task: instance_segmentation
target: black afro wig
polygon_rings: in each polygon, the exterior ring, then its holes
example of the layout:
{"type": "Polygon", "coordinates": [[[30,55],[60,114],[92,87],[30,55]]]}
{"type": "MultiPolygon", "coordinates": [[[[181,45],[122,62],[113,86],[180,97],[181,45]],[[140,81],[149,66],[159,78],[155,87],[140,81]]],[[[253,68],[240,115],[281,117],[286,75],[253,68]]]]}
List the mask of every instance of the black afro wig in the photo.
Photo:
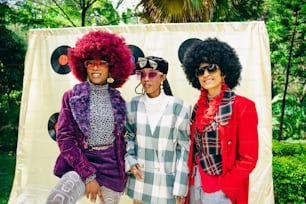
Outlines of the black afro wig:
{"type": "Polygon", "coordinates": [[[209,38],[202,41],[197,41],[190,46],[186,51],[184,55],[183,62],[183,69],[186,75],[187,79],[191,84],[194,88],[201,89],[201,86],[198,79],[195,74],[196,71],[199,67],[201,63],[216,64],[220,67],[222,74],[225,75],[225,82],[229,88],[233,89],[237,85],[239,84],[240,76],[242,67],[240,63],[239,59],[234,49],[226,43],[219,40],[215,38],[209,38]]]}

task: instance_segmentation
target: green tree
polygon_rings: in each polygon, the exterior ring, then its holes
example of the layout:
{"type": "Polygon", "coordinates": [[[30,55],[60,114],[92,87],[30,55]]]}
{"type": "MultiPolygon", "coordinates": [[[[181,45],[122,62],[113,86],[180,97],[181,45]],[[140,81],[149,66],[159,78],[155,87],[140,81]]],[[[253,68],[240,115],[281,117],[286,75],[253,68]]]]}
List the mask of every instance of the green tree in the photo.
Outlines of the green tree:
{"type": "Polygon", "coordinates": [[[137,7],[142,7],[143,11],[140,15],[141,18],[145,19],[146,22],[151,23],[159,23],[182,22],[198,22],[221,21],[232,21],[236,20],[240,21],[249,20],[254,20],[262,16],[262,6],[263,0],[237,0],[233,1],[221,0],[220,1],[210,0],[202,1],[204,0],[173,0],[169,1],[159,0],[141,0],[137,7]]]}
{"type": "Polygon", "coordinates": [[[9,7],[5,4],[0,3],[0,8],[1,11],[0,16],[0,77],[0,133],[1,137],[0,142],[0,151],[4,151],[15,150],[16,146],[17,136],[18,131],[19,109],[20,105],[21,95],[23,76],[23,70],[25,54],[25,43],[16,34],[9,30],[5,26],[6,21],[5,18],[5,14],[12,12],[9,7]]]}
{"type": "Polygon", "coordinates": [[[290,1],[284,0],[267,0],[265,5],[266,15],[266,22],[270,40],[272,75],[272,88],[273,98],[272,102],[273,122],[273,137],[278,140],[289,139],[305,139],[306,114],[305,87],[306,78],[305,65],[305,51],[306,45],[305,36],[306,6],[305,1],[295,0],[290,1]]]}
{"type": "Polygon", "coordinates": [[[15,13],[17,15],[11,23],[21,23],[26,30],[30,28],[43,28],[74,27],[86,26],[99,25],[117,25],[120,21],[120,17],[117,11],[113,7],[112,3],[108,0],[39,0],[31,1],[33,0],[27,0],[23,1],[19,1],[14,5],[17,9],[15,13]]]}

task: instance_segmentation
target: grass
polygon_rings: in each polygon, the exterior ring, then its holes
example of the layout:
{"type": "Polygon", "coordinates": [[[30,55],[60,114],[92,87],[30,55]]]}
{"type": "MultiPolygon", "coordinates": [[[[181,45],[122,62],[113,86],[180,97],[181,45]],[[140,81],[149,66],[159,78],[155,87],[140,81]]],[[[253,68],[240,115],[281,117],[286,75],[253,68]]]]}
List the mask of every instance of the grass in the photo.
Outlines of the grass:
{"type": "Polygon", "coordinates": [[[1,183],[0,188],[0,204],[7,204],[9,197],[13,181],[15,169],[16,156],[9,155],[8,153],[0,153],[0,179],[1,183]]]}

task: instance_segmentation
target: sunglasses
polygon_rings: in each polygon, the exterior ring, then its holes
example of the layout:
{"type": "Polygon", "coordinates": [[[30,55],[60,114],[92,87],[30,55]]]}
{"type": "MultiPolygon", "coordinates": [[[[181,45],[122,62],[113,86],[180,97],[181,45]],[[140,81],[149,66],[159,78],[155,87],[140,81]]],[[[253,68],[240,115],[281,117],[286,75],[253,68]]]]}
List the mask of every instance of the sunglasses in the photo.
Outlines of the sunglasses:
{"type": "Polygon", "coordinates": [[[142,80],[148,77],[150,81],[151,80],[154,79],[159,75],[164,75],[161,72],[157,71],[152,71],[154,70],[146,72],[137,70],[136,73],[136,77],[140,80],[142,80]]]}
{"type": "Polygon", "coordinates": [[[157,69],[158,65],[158,63],[152,60],[145,58],[139,57],[137,63],[138,63],[140,68],[145,68],[145,67],[149,62],[149,64],[153,69],[157,69]]]}
{"type": "Polygon", "coordinates": [[[88,69],[93,69],[95,67],[100,68],[100,69],[108,67],[109,63],[107,61],[103,60],[86,60],[84,63],[85,67],[88,69]]]}
{"type": "Polygon", "coordinates": [[[198,77],[204,75],[206,69],[208,72],[209,73],[211,73],[209,74],[216,72],[218,69],[219,68],[218,65],[214,64],[210,64],[208,65],[202,66],[197,69],[195,73],[196,76],[198,77]]]}

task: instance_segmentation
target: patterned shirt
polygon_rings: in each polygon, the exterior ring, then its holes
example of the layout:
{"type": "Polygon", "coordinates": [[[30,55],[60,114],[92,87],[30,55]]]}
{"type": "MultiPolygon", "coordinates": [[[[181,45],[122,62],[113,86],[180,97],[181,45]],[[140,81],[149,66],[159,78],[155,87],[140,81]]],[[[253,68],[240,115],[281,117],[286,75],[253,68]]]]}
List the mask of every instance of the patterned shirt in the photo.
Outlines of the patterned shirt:
{"type": "Polygon", "coordinates": [[[90,133],[87,141],[89,145],[96,146],[103,145],[112,144],[115,138],[113,133],[114,129],[114,115],[113,111],[108,90],[108,84],[104,85],[95,85],[90,82],[90,133]]]}
{"type": "MultiPolygon", "coordinates": [[[[195,128],[194,134],[196,149],[194,158],[201,166],[204,171],[209,175],[218,175],[222,174],[222,163],[221,146],[219,134],[218,129],[218,125],[222,125],[226,124],[228,120],[230,120],[232,113],[232,105],[234,101],[235,97],[235,93],[228,89],[224,93],[224,95],[220,104],[219,109],[216,114],[212,123],[204,127],[203,131],[199,131],[195,128]]],[[[194,121],[195,117],[195,113],[198,107],[196,104],[193,111],[191,122],[197,122],[194,121]]]]}

